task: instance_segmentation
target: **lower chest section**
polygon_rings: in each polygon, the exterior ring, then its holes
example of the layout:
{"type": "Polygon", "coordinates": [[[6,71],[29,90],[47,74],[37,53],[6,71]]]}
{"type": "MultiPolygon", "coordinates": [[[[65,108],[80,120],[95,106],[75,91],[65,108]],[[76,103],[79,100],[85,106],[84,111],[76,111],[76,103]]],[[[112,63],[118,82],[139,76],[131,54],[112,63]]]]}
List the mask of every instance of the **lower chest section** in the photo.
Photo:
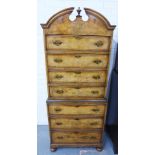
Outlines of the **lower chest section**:
{"type": "Polygon", "coordinates": [[[107,105],[100,102],[75,102],[69,101],[63,102],[57,101],[59,102],[55,102],[48,104],[48,116],[50,132],[51,142],[53,144],[78,144],[82,143],[87,144],[96,143],[101,144],[104,127],[104,122],[106,113],[107,105]]]}

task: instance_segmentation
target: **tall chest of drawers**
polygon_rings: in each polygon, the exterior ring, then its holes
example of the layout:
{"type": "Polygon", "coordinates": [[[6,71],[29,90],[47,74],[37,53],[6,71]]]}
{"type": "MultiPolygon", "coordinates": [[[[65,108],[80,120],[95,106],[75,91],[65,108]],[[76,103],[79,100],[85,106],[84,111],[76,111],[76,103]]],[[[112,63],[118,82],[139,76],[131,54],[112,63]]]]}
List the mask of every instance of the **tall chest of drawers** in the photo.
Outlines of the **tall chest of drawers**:
{"type": "Polygon", "coordinates": [[[96,147],[98,151],[101,151],[103,147],[103,142],[104,127],[107,109],[106,94],[108,79],[108,74],[110,54],[113,32],[115,26],[110,24],[104,16],[93,10],[86,8],[84,9],[88,17],[88,21],[83,21],[80,13],[80,9],[78,9],[76,19],[72,21],[68,18],[75,8],[68,8],[57,13],[50,18],[46,24],[41,24],[44,34],[44,40],[46,64],[48,95],[47,103],[49,127],[50,139],[50,145],[51,151],[55,151],[59,147],[96,147]]]}

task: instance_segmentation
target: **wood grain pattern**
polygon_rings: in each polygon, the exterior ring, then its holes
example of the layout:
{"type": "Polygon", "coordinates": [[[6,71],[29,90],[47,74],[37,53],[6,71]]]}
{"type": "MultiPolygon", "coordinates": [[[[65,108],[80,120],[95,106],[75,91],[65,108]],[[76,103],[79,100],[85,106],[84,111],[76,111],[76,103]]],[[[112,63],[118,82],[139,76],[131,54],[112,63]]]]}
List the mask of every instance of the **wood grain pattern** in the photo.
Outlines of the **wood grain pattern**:
{"type": "Polygon", "coordinates": [[[78,83],[72,82],[56,82],[52,83],[54,82],[49,82],[48,84],[49,88],[51,85],[52,87],[55,86],[63,86],[76,87],[80,87],[78,86],[83,87],[106,87],[106,83],[100,82],[90,82],[92,83],[86,82],[76,82],[78,83]]]}
{"type": "Polygon", "coordinates": [[[71,115],[75,114],[73,115],[77,114],[75,115],[83,114],[87,115],[91,114],[94,115],[92,114],[97,115],[104,116],[105,110],[105,105],[83,105],[79,106],[73,105],[69,105],[65,104],[67,105],[60,105],[62,106],[56,105],[49,105],[49,114],[64,114],[71,115]]]}
{"type": "Polygon", "coordinates": [[[109,37],[102,37],[96,36],[98,37],[86,36],[67,36],[67,37],[63,35],[55,35],[53,36],[50,35],[46,36],[47,48],[47,50],[52,49],[64,49],[81,50],[100,50],[102,49],[107,50],[109,47],[110,42],[109,37]],[[79,39],[76,38],[79,37],[79,39]]]}
{"type": "Polygon", "coordinates": [[[76,20],[72,21],[69,20],[69,17],[72,12],[74,8],[68,8],[59,12],[54,15],[48,20],[46,24],[41,24],[41,25],[44,30],[46,34],[70,34],[89,35],[98,35],[111,36],[115,26],[110,24],[109,22],[104,16],[97,12],[91,9],[85,8],[84,8],[89,19],[87,20],[89,21],[84,21],[80,18],[76,18],[76,20]]]}
{"type": "Polygon", "coordinates": [[[74,21],[70,21],[69,17],[74,8],[67,8],[55,14],[48,20],[46,24],[41,24],[44,34],[44,44],[46,67],[47,79],[48,97],[47,101],[50,136],[51,150],[55,151],[57,147],[85,147],[90,146],[97,147],[97,150],[101,150],[102,146],[102,138],[104,131],[104,127],[107,109],[107,104],[106,95],[108,82],[109,60],[111,52],[113,31],[115,26],[110,24],[108,20],[104,16],[97,12],[88,8],[84,8],[88,17],[88,21],[83,21],[81,16],[79,14],[74,21]]]}
{"type": "Polygon", "coordinates": [[[99,72],[94,71],[90,72],[85,72],[76,71],[72,72],[49,72],[49,82],[67,82],[65,83],[72,82],[89,82],[87,83],[94,82],[100,82],[104,83],[106,79],[106,71],[97,71],[99,72]]]}
{"type": "Polygon", "coordinates": [[[97,54],[100,55],[110,55],[110,53],[109,49],[107,50],[70,50],[72,49],[65,50],[63,49],[59,50],[61,49],[48,50],[46,49],[45,51],[47,55],[50,54],[54,55],[57,54],[55,55],[62,54],[66,55],[71,54],[69,55],[76,54],[88,54],[93,55],[91,54],[95,55],[97,54]]]}
{"type": "Polygon", "coordinates": [[[103,147],[103,143],[101,142],[94,143],[92,142],[93,143],[87,142],[89,143],[85,143],[79,142],[81,143],[53,143],[50,145],[50,149],[54,149],[54,150],[60,147],[71,147],[69,148],[76,147],[74,148],[83,147],[93,147],[100,148],[101,147],[102,148],[103,147]]]}
{"type": "Polygon", "coordinates": [[[65,67],[61,68],[55,68],[51,67],[53,68],[48,68],[49,73],[51,71],[63,71],[61,72],[65,71],[69,71],[67,72],[72,71],[76,71],[74,72],[79,71],[107,71],[107,69],[105,68],[72,68],[74,67],[70,68],[63,68],[65,67]]]}
{"type": "Polygon", "coordinates": [[[106,68],[108,64],[108,62],[109,56],[107,55],[102,55],[86,54],[82,54],[66,55],[63,54],[59,55],[61,54],[57,55],[59,54],[52,55],[50,54],[47,56],[48,60],[48,67],[73,67],[90,68],[88,67],[97,68],[106,68]]]}
{"type": "Polygon", "coordinates": [[[65,100],[54,100],[50,98],[48,98],[47,101],[46,100],[48,106],[53,105],[61,106],[62,105],[67,105],[65,104],[70,105],[75,105],[79,106],[80,104],[80,106],[91,105],[107,105],[107,99],[103,98],[105,99],[97,99],[91,100],[93,99],[89,100],[78,100],[80,99],[74,100],[67,100],[69,99],[65,100]]]}
{"type": "Polygon", "coordinates": [[[51,118],[50,120],[51,128],[53,129],[57,128],[62,129],[87,129],[102,128],[103,124],[103,119],[101,118],[79,118],[78,116],[75,118],[69,118],[71,119],[65,118],[51,118]]]}
{"type": "Polygon", "coordinates": [[[77,98],[78,96],[78,98],[82,97],[82,98],[86,97],[87,98],[91,97],[92,99],[92,97],[97,98],[101,98],[105,96],[104,91],[105,90],[104,87],[73,87],[65,86],[67,87],[63,86],[53,86],[55,87],[50,87],[50,96],[54,98],[57,98],[55,97],[59,98],[64,97],[62,98],[68,97],[72,98],[73,97],[77,98]]]}

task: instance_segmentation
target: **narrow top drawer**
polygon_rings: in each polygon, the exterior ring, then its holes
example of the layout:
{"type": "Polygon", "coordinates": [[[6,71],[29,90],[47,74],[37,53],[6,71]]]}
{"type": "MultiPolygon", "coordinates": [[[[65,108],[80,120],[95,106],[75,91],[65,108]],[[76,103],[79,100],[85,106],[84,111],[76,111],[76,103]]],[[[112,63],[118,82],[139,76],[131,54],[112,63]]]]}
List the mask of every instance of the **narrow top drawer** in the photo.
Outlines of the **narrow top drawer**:
{"type": "Polygon", "coordinates": [[[108,50],[110,45],[110,39],[109,37],[95,36],[75,36],[57,35],[47,35],[46,38],[46,48],[47,50],[56,49],[74,50],[108,50]]]}

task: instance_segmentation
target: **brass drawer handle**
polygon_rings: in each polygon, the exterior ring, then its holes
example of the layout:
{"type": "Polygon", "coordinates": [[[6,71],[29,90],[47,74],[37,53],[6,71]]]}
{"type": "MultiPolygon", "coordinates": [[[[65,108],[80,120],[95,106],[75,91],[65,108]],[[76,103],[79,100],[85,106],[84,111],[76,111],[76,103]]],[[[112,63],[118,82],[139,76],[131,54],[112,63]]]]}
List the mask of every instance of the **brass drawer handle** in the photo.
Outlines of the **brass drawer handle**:
{"type": "Polygon", "coordinates": [[[57,63],[60,63],[64,60],[57,58],[56,58],[53,60],[57,63]]]}
{"type": "Polygon", "coordinates": [[[55,77],[56,79],[60,79],[64,77],[61,75],[56,75],[55,77]]]}
{"type": "Polygon", "coordinates": [[[97,60],[92,61],[96,64],[98,64],[102,62],[102,61],[97,59],[97,60]]]}
{"type": "Polygon", "coordinates": [[[55,112],[59,112],[63,109],[57,108],[53,110],[57,111],[55,112]]]}
{"type": "Polygon", "coordinates": [[[94,75],[92,78],[97,80],[101,78],[100,77],[99,75],[94,75]]]}
{"type": "Polygon", "coordinates": [[[60,122],[56,122],[56,125],[62,125],[64,123],[60,122]]]}
{"type": "Polygon", "coordinates": [[[78,40],[82,39],[82,37],[80,36],[74,36],[74,38],[78,40]]]}
{"type": "Polygon", "coordinates": [[[63,139],[63,137],[61,136],[56,137],[59,139],[63,139]]]}
{"type": "Polygon", "coordinates": [[[91,136],[90,139],[96,139],[96,137],[95,136],[91,136]]]}
{"type": "Polygon", "coordinates": [[[93,112],[97,112],[101,110],[98,109],[92,109],[93,112]]]}
{"type": "Polygon", "coordinates": [[[77,131],[75,131],[74,134],[79,134],[79,132],[77,131]]]}
{"type": "Polygon", "coordinates": [[[81,106],[79,105],[74,106],[77,107],[77,108],[81,106]]]}
{"type": "Polygon", "coordinates": [[[94,43],[97,47],[101,47],[103,44],[103,42],[101,41],[96,41],[98,42],[94,43]]]}
{"type": "Polygon", "coordinates": [[[74,56],[77,58],[78,58],[82,57],[79,55],[74,56]]]}
{"type": "Polygon", "coordinates": [[[79,71],[77,71],[73,73],[77,74],[81,74],[81,72],[79,71]]]}
{"type": "Polygon", "coordinates": [[[91,122],[93,123],[90,123],[90,125],[97,125],[99,123],[95,122],[91,122]]]}
{"type": "Polygon", "coordinates": [[[98,91],[91,91],[92,94],[98,94],[100,92],[98,91]]]}
{"type": "Polygon", "coordinates": [[[80,89],[80,87],[75,87],[75,89],[80,89]]]}
{"type": "Polygon", "coordinates": [[[60,46],[63,42],[59,40],[55,40],[54,42],[53,40],[53,44],[57,46],[60,46]]]}
{"type": "Polygon", "coordinates": [[[74,120],[79,120],[79,118],[75,118],[74,120]]]}
{"type": "Polygon", "coordinates": [[[59,94],[63,94],[65,92],[62,90],[57,90],[56,93],[59,94]]]}

